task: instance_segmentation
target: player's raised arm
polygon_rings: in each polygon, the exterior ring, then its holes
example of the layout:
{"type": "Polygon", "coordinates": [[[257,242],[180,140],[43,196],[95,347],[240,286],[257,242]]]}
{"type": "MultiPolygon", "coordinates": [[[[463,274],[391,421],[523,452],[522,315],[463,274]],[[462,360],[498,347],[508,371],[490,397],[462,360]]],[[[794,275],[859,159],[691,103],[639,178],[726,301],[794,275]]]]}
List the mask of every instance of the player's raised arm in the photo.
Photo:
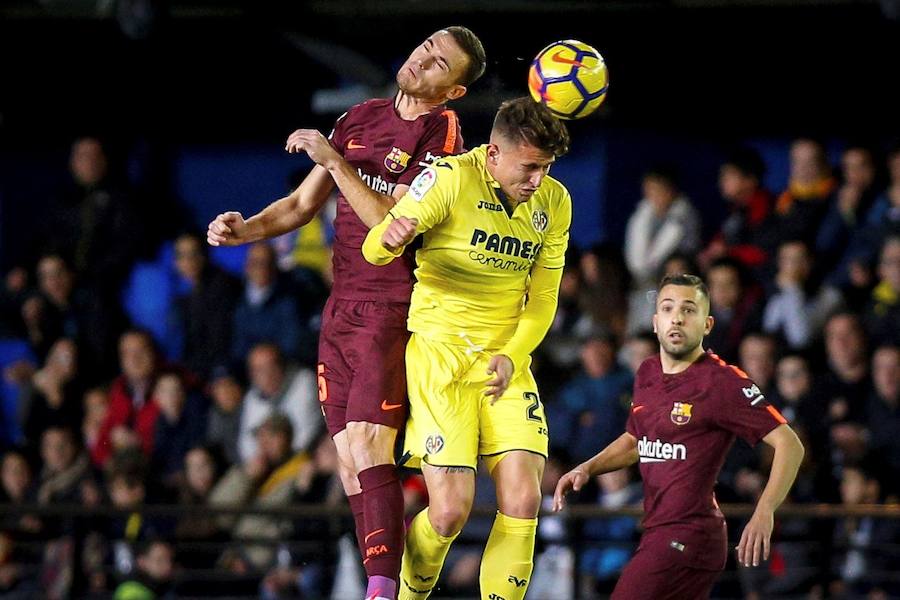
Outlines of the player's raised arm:
{"type": "Polygon", "coordinates": [[[757,503],[757,507],[743,531],[737,550],[737,558],[739,563],[745,566],[758,566],[761,560],[767,560],[770,552],[770,540],[774,524],[774,513],[784,500],[794,482],[805,452],[802,443],[788,424],[781,424],[763,437],[762,441],[774,448],[774,456],[768,481],[757,503]]]}
{"type": "Polygon", "coordinates": [[[293,230],[309,222],[316,214],[327,199],[334,186],[333,179],[323,167],[316,165],[297,188],[290,194],[270,204],[264,209],[246,221],[240,213],[231,211],[220,214],[208,225],[207,238],[208,243],[213,246],[233,246],[273,238],[293,230]]]}
{"type": "Polygon", "coordinates": [[[564,475],[558,483],[554,494],[553,511],[560,511],[565,505],[565,496],[570,490],[579,491],[584,484],[588,482],[591,477],[630,466],[638,461],[637,439],[629,433],[625,432],[600,452],[587,461],[579,465],[564,475]]]}
{"type": "Polygon", "coordinates": [[[388,212],[410,187],[406,185],[398,184],[390,195],[377,192],[368,186],[349,163],[337,152],[325,136],[316,130],[306,129],[298,129],[289,136],[285,149],[290,153],[304,152],[318,165],[326,169],[356,214],[367,227],[371,228],[380,223],[388,212]]]}

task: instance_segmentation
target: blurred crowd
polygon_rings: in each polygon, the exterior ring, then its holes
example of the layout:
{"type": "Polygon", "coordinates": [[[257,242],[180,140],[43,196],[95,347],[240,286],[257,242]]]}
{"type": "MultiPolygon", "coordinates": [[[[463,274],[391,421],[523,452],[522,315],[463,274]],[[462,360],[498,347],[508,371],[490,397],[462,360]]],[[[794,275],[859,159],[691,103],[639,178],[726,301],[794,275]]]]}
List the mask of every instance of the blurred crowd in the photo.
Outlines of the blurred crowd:
{"type": "MultiPolygon", "coordinates": [[[[3,369],[0,503],[15,507],[0,522],[0,598],[102,596],[161,598],[189,588],[188,572],[228,574],[224,580],[265,598],[324,596],[354,553],[326,519],[254,515],[210,516],[202,507],[285,507],[301,503],[343,504],[335,452],[320,415],[315,365],[319,315],[330,285],[327,218],[319,219],[289,237],[249,246],[238,269],[218,264],[199,231],[157,228],[139,193],[109,166],[113,163],[99,139],[81,138],[73,144],[67,180],[42,223],[25,223],[36,243],[6,275],[0,298],[0,365],[3,369]],[[140,322],[123,301],[123,290],[133,285],[137,265],[167,249],[177,286],[162,298],[165,324],[140,322]],[[29,506],[111,506],[114,511],[85,518],[29,515],[29,506]],[[146,515],[143,507],[152,503],[177,504],[190,511],[181,516],[146,515]]],[[[551,432],[551,452],[544,483],[548,499],[560,474],[608,444],[624,430],[635,370],[659,348],[650,327],[656,281],[670,272],[701,274],[708,283],[715,325],[704,346],[744,370],[801,434],[808,451],[789,503],[897,503],[900,492],[900,151],[849,144],[832,166],[820,141],[803,138],[789,145],[790,178],[785,190],[764,189],[766,165],[755,150],[739,147],[723,158],[717,183],[728,213],[722,224],[709,224],[680,187],[677,171],[666,165],[648,166],[621,244],[569,249],[555,321],[534,359],[551,432]]],[[[740,570],[738,595],[765,599],[783,594],[817,597],[888,597],[900,591],[884,574],[900,569],[900,554],[883,549],[900,541],[900,521],[848,517],[835,522],[792,519],[777,528],[772,559],[760,568],[740,570]]],[[[532,595],[546,599],[609,593],[638,539],[638,520],[628,517],[590,521],[575,529],[562,516],[543,517],[532,595]]],[[[727,459],[716,491],[720,502],[754,502],[765,483],[769,456],[738,441],[727,459]]],[[[614,508],[641,504],[640,480],[634,470],[600,476],[574,502],[614,508]]],[[[481,547],[455,548],[445,570],[448,589],[461,593],[476,589],[481,547]]],[[[404,485],[411,513],[427,501],[420,480],[411,474],[404,485]]],[[[479,479],[478,503],[492,504],[490,480],[479,479]]],[[[478,518],[466,530],[478,540],[478,518]]],[[[211,591],[207,576],[197,588],[211,591]]]]}

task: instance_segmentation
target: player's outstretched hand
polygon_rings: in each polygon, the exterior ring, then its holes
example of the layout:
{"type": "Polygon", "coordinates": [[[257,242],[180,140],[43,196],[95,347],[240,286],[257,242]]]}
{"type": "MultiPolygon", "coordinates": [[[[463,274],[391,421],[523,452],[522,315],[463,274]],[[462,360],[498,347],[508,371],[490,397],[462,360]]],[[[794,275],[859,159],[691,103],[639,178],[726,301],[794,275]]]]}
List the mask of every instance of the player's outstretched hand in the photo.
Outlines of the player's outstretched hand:
{"type": "Polygon", "coordinates": [[[335,161],[340,159],[340,155],[336,152],[329,142],[319,131],[311,129],[298,129],[288,137],[285,148],[288,153],[297,153],[304,152],[317,164],[327,168],[335,161]]]}
{"type": "Polygon", "coordinates": [[[578,491],[589,481],[589,476],[581,467],[577,467],[570,471],[560,478],[555,490],[552,508],[554,512],[558,512],[564,508],[565,504],[565,495],[570,491],[578,491]]]}
{"type": "Polygon", "coordinates": [[[416,237],[416,229],[418,222],[416,218],[398,217],[389,224],[382,235],[382,245],[391,252],[395,252],[410,243],[416,237]]]}
{"type": "Polygon", "coordinates": [[[485,396],[492,396],[490,403],[492,405],[503,395],[508,387],[514,371],[514,366],[512,360],[507,356],[502,354],[498,354],[491,357],[486,373],[494,376],[486,382],[485,396]]]}
{"type": "Polygon", "coordinates": [[[208,226],[207,237],[208,243],[212,246],[233,246],[241,244],[247,241],[244,237],[246,230],[246,224],[243,217],[239,212],[230,211],[218,215],[208,226]]]}
{"type": "Polygon", "coordinates": [[[744,529],[739,543],[736,548],[738,563],[746,567],[752,566],[756,567],[763,561],[768,560],[770,549],[770,540],[774,525],[774,516],[772,512],[758,509],[754,513],[744,529]]]}

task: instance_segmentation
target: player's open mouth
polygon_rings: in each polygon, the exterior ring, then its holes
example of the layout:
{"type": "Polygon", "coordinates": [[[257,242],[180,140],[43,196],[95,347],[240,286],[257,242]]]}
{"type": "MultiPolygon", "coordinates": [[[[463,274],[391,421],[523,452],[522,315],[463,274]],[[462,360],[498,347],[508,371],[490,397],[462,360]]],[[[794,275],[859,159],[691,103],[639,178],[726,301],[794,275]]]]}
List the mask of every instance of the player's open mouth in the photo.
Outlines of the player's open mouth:
{"type": "Polygon", "coordinates": [[[678,331],[670,331],[667,335],[667,337],[671,340],[676,341],[680,341],[684,339],[684,336],[682,332],[678,331]]]}
{"type": "Polygon", "coordinates": [[[413,78],[417,80],[417,76],[415,70],[411,67],[407,67],[407,69],[410,73],[413,78]]]}

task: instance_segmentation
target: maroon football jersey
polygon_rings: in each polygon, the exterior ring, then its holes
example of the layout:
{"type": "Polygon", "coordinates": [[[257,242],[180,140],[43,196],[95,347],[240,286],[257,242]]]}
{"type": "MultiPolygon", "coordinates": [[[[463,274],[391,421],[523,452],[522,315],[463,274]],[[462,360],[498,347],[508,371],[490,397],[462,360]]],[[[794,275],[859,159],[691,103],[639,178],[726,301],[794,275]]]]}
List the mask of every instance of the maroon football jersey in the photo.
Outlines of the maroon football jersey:
{"type": "MultiPolygon", "coordinates": [[[[409,185],[420,172],[437,158],[461,152],[463,142],[455,112],[442,105],[412,121],[401,119],[394,106],[394,99],[374,99],[356,105],[338,119],[330,138],[332,144],[355,169],[365,183],[378,192],[391,195],[398,184],[409,185]]],[[[360,249],[369,230],[339,192],[333,246],[333,296],[339,299],[363,301],[409,302],[413,283],[414,255],[408,251],[403,260],[396,260],[385,266],[376,267],[366,262],[360,249]]]]}
{"type": "Polygon", "coordinates": [[[707,351],[682,373],[663,374],[659,354],[647,359],[641,365],[635,379],[633,400],[626,428],[637,439],[644,490],[644,528],[679,525],[702,531],[720,530],[724,519],[715,500],[713,487],[728,452],[737,435],[752,446],[785,420],[766,400],[760,390],[743,371],[722,361],[717,355],[707,351]]]}

